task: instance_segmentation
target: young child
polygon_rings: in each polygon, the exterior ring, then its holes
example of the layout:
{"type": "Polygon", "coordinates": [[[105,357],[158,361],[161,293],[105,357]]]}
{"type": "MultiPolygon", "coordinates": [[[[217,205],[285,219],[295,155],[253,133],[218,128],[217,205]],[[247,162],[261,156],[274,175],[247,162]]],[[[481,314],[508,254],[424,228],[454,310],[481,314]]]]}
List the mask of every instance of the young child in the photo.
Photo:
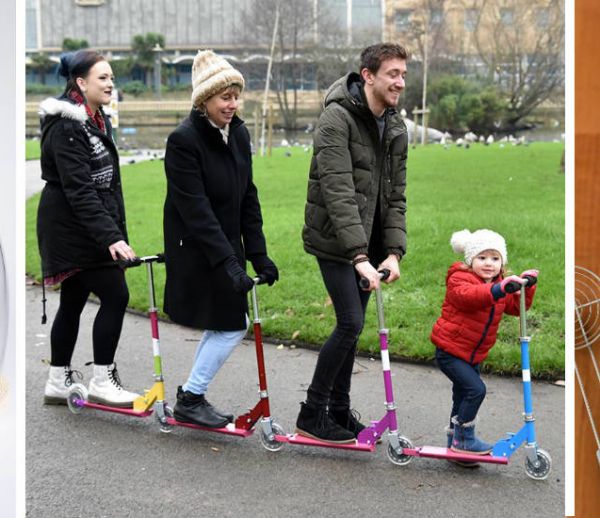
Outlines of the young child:
{"type": "MultiPolygon", "coordinates": [[[[449,268],[446,279],[446,293],[441,316],[432,327],[431,340],[436,347],[436,358],[439,368],[452,382],[452,408],[448,433],[448,447],[457,452],[485,455],[492,451],[492,446],[476,437],[474,424],[476,416],[486,394],[486,387],[480,376],[480,365],[495,342],[499,324],[504,312],[518,317],[520,308],[519,292],[507,293],[505,288],[509,282],[525,283],[524,276],[538,277],[538,270],[526,270],[520,276],[512,275],[504,278],[504,271],[507,261],[507,253],[504,237],[490,230],[482,229],[472,233],[466,230],[453,233],[450,243],[455,253],[464,253],[464,262],[456,262],[449,268]]],[[[530,308],[536,289],[536,285],[526,288],[526,307],[530,308]]]]}

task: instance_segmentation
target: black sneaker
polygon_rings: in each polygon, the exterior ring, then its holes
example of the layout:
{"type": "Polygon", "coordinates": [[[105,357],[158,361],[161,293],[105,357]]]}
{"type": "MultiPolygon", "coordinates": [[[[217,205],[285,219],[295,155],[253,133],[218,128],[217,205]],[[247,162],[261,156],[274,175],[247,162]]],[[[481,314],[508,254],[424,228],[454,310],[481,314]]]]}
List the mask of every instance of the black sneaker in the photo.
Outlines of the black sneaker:
{"type": "Polygon", "coordinates": [[[198,395],[188,391],[178,391],[176,403],[173,410],[175,420],[180,422],[194,424],[210,428],[222,428],[228,424],[230,421],[221,415],[216,414],[212,406],[208,403],[203,395],[198,395]]]}
{"type": "Polygon", "coordinates": [[[301,403],[301,410],[297,419],[296,428],[296,433],[303,436],[313,438],[325,442],[340,444],[352,443],[356,441],[353,433],[336,423],[330,416],[325,406],[313,406],[306,403],[301,403]]]}
{"type": "MultiPolygon", "coordinates": [[[[226,413],[220,410],[215,407],[205,399],[205,401],[208,406],[212,409],[215,414],[222,417],[223,418],[228,420],[231,424],[234,420],[234,415],[230,413],[226,413]]],[[[177,399],[179,399],[180,395],[184,393],[182,386],[178,386],[177,393],[177,399]]]]}

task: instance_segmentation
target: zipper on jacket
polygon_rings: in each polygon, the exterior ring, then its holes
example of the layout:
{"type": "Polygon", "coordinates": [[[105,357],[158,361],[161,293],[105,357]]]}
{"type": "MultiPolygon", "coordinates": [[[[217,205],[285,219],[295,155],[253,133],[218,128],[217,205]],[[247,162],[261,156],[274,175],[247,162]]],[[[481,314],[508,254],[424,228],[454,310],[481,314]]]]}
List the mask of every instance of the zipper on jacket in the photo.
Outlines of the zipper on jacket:
{"type": "Polygon", "coordinates": [[[495,312],[495,306],[493,306],[490,312],[490,314],[482,335],[471,355],[469,363],[472,364],[475,356],[478,349],[482,344],[487,335],[488,331],[493,319],[495,312]]]}

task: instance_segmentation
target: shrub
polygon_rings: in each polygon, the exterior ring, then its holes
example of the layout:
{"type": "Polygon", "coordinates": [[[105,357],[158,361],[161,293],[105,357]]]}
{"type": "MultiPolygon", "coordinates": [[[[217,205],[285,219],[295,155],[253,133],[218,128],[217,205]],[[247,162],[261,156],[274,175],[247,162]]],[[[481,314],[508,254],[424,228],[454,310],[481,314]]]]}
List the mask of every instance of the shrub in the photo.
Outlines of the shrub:
{"type": "Polygon", "coordinates": [[[126,94],[130,94],[137,98],[140,95],[149,91],[149,88],[141,81],[131,81],[124,84],[121,88],[122,92],[126,94]]]}

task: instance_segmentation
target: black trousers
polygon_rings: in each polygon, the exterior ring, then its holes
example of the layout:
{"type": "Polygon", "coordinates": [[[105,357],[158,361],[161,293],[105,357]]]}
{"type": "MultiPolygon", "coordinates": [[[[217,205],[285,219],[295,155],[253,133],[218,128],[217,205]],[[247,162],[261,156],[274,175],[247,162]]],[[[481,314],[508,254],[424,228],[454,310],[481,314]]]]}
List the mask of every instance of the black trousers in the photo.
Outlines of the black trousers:
{"type": "Polygon", "coordinates": [[[93,355],[95,364],[106,365],[113,363],[116,350],[121,332],[124,315],[129,299],[129,294],[125,279],[124,271],[116,266],[81,271],[61,282],[60,303],[51,331],[51,366],[63,366],[70,365],[78,334],[79,328],[80,316],[90,294],[94,293],[100,300],[100,307],[94,321],[93,328],[93,355]]]}
{"type": "Polygon", "coordinates": [[[331,334],[320,350],[312,381],[307,392],[307,402],[313,405],[328,405],[332,408],[345,408],[350,406],[350,398],[351,378],[358,339],[364,326],[365,312],[371,292],[362,291],[358,285],[358,275],[352,265],[321,259],[317,259],[325,286],[331,298],[336,316],[336,326],[331,334]]]}

